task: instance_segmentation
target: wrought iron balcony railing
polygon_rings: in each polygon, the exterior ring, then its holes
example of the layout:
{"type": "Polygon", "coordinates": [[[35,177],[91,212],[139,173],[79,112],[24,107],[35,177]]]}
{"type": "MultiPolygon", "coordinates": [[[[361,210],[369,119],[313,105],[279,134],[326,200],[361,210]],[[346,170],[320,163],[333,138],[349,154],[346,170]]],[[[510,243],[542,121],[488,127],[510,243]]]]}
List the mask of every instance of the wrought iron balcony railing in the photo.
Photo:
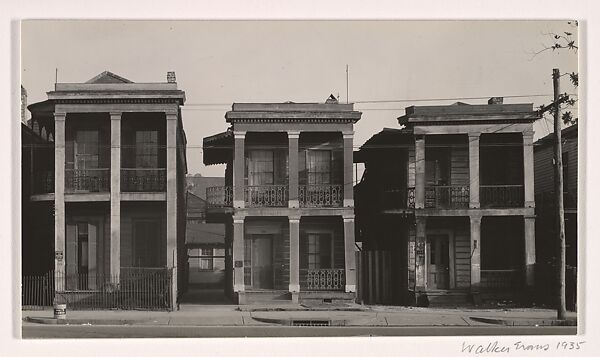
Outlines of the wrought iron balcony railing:
{"type": "Polygon", "coordinates": [[[33,178],[33,182],[32,193],[37,194],[54,193],[55,185],[55,179],[53,171],[44,171],[42,172],[38,172],[34,173],[33,178]]]}
{"type": "Polygon", "coordinates": [[[316,290],[325,291],[345,291],[345,269],[306,269],[306,289],[314,291],[316,290]]]}
{"type": "Polygon", "coordinates": [[[468,208],[469,202],[469,186],[430,186],[425,188],[425,208],[431,208],[452,209],[459,208],[468,208]]]}
{"type": "Polygon", "coordinates": [[[247,186],[244,188],[245,198],[245,204],[249,207],[287,207],[289,198],[288,193],[288,185],[261,185],[259,186],[247,186]]]}
{"type": "Polygon", "coordinates": [[[121,168],[121,192],[164,192],[166,189],[166,168],[121,168]]]}
{"type": "Polygon", "coordinates": [[[210,206],[217,207],[231,207],[233,200],[233,186],[216,186],[214,187],[206,187],[206,196],[207,202],[210,206]]]}
{"type": "Polygon", "coordinates": [[[415,187],[408,187],[406,188],[399,188],[383,189],[380,194],[380,208],[385,209],[390,209],[415,208],[415,187]]]}
{"type": "Polygon", "coordinates": [[[298,187],[298,192],[299,202],[301,207],[341,207],[343,204],[343,185],[334,185],[322,184],[320,185],[302,185],[298,187]]]}
{"type": "Polygon", "coordinates": [[[480,201],[481,207],[491,208],[494,207],[500,208],[509,207],[524,207],[524,190],[523,185],[480,185],[480,201]]]}
{"type": "Polygon", "coordinates": [[[99,168],[97,169],[65,169],[65,192],[110,192],[110,169],[106,168],[99,168]]]}

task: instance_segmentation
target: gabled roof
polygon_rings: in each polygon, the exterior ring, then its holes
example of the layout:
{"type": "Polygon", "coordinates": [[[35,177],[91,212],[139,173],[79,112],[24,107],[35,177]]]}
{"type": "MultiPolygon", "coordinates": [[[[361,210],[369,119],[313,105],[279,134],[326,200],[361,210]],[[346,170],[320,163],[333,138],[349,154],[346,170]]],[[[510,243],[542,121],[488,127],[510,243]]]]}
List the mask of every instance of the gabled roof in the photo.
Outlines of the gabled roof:
{"type": "Polygon", "coordinates": [[[123,77],[117,75],[109,71],[105,71],[85,82],[87,84],[95,84],[116,83],[133,83],[133,82],[123,77]]]}

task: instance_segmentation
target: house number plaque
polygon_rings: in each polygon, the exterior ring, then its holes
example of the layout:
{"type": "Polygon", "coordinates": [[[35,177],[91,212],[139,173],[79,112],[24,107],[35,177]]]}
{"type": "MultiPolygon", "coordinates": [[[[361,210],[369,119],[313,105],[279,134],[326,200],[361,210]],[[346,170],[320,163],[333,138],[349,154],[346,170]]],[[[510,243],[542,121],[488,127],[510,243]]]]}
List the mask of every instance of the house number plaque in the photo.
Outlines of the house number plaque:
{"type": "Polygon", "coordinates": [[[243,261],[239,260],[236,260],[235,263],[235,268],[242,268],[243,266],[243,261]]]}
{"type": "Polygon", "coordinates": [[[55,260],[60,261],[62,261],[64,256],[63,251],[56,251],[55,254],[55,260]]]}

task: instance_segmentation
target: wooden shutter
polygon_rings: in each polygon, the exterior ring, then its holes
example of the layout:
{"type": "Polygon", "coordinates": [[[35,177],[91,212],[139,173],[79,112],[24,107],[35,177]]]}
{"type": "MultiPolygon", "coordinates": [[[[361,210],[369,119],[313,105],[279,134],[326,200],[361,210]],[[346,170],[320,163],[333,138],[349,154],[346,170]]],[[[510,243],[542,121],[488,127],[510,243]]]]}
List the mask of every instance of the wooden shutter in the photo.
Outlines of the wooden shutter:
{"type": "Polygon", "coordinates": [[[88,224],[88,289],[96,289],[97,259],[97,234],[98,230],[96,224],[88,224]]]}
{"type": "Polygon", "coordinates": [[[78,259],[77,252],[78,254],[77,229],[76,224],[67,224],[66,229],[66,256],[65,260],[66,288],[68,290],[76,290],[77,288],[78,279],[77,275],[78,259]]]}

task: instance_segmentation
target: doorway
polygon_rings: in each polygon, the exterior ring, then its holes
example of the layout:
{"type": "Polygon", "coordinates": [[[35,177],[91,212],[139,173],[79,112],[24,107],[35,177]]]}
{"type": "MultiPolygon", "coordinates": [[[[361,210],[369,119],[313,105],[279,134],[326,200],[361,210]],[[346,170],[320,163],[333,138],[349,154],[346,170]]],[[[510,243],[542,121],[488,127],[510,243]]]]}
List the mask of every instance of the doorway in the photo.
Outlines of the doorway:
{"type": "Polygon", "coordinates": [[[427,275],[427,288],[435,290],[437,289],[444,290],[450,288],[450,263],[449,234],[428,234],[427,237],[426,255],[427,275]]]}
{"type": "Polygon", "coordinates": [[[245,246],[245,260],[244,264],[245,268],[245,285],[252,289],[273,289],[274,284],[273,280],[273,236],[270,234],[252,234],[247,237],[244,242],[245,246]]]}

